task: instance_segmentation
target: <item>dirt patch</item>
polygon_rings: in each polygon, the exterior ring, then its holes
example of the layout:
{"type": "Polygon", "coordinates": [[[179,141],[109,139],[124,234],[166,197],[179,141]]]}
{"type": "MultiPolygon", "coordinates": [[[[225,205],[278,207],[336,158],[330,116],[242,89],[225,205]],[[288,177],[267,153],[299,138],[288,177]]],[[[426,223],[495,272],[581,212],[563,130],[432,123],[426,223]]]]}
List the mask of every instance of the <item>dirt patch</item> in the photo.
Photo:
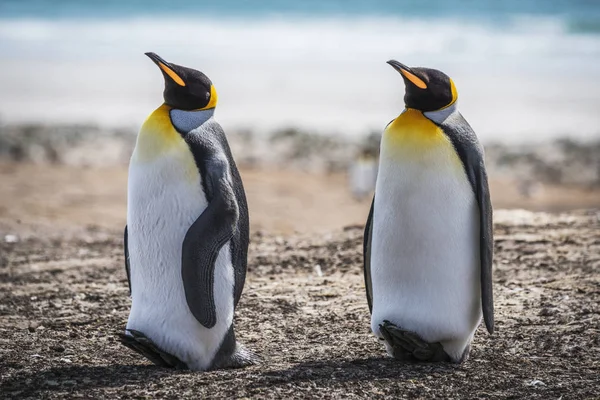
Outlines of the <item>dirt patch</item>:
{"type": "Polygon", "coordinates": [[[554,215],[499,211],[496,220],[495,287],[497,332],[491,337],[480,327],[469,359],[464,365],[406,365],[386,357],[382,346],[371,336],[362,275],[361,252],[362,229],[356,225],[324,235],[280,237],[257,233],[252,236],[247,284],[236,317],[239,340],[262,356],[263,364],[244,369],[199,373],[165,370],[152,365],[119,344],[114,334],[124,328],[130,304],[123,264],[120,231],[89,229],[4,237],[12,232],[2,232],[0,250],[0,396],[7,398],[51,398],[74,397],[107,398],[226,398],[237,397],[282,398],[374,398],[391,396],[405,398],[569,398],[576,399],[596,397],[600,389],[600,316],[600,226],[596,212],[554,215]]]}
{"type": "MultiPolygon", "coordinates": [[[[125,225],[126,210],[127,168],[122,166],[98,168],[76,168],[58,165],[36,165],[21,163],[0,163],[0,229],[18,232],[48,230],[72,230],[74,226],[96,227],[100,229],[119,229],[125,225]]],[[[371,203],[371,196],[358,201],[350,195],[347,176],[343,173],[319,174],[286,169],[242,169],[241,173],[249,203],[251,230],[287,235],[299,232],[321,234],[341,229],[348,224],[365,224],[371,203]]],[[[525,198],[519,191],[515,182],[508,180],[491,180],[490,188],[495,209],[510,208],[523,208],[528,210],[558,212],[600,207],[600,188],[583,189],[578,187],[545,185],[534,195],[525,198]]]]}

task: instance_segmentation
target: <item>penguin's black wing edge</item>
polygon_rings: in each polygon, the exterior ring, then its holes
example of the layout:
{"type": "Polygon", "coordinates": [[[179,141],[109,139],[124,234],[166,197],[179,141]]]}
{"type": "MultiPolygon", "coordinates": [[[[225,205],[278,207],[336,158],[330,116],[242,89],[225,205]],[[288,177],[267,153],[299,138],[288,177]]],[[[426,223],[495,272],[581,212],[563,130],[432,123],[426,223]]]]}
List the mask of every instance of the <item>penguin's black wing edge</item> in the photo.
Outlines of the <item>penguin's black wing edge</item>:
{"type": "Polygon", "coordinates": [[[130,297],[131,295],[131,281],[130,268],[130,264],[128,248],[128,231],[127,226],[126,224],[124,231],[124,250],[125,264],[125,268],[128,282],[129,292],[130,297]]]}
{"type": "Polygon", "coordinates": [[[459,112],[455,112],[439,125],[451,141],[464,167],[467,176],[472,187],[479,207],[480,229],[480,252],[482,309],[485,324],[489,334],[494,332],[494,312],[492,278],[493,248],[493,215],[483,150],[472,128],[459,112]]]}
{"type": "Polygon", "coordinates": [[[214,273],[216,260],[222,247],[233,237],[236,224],[239,217],[239,211],[229,172],[227,159],[219,155],[209,154],[203,161],[202,167],[209,204],[188,230],[182,245],[182,276],[187,304],[195,318],[205,327],[211,329],[216,323],[216,308],[214,298],[214,273]]]}
{"type": "Polygon", "coordinates": [[[364,234],[363,245],[363,260],[364,276],[367,299],[369,310],[372,314],[372,285],[370,265],[371,263],[371,252],[372,230],[374,206],[374,197],[373,199],[368,217],[366,222],[364,234]]]}

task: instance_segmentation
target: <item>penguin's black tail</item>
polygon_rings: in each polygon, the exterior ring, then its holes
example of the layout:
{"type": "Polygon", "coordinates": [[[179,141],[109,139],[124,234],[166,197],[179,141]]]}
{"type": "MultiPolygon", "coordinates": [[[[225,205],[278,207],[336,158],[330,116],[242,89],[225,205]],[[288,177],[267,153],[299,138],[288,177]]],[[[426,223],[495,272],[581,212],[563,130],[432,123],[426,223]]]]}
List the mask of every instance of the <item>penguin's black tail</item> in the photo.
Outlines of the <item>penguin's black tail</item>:
{"type": "Polygon", "coordinates": [[[121,343],[125,346],[139,353],[157,365],[163,367],[182,369],[188,369],[187,365],[176,357],[163,351],[150,339],[141,332],[137,331],[138,330],[127,329],[130,335],[118,333],[121,343]]]}
{"type": "Polygon", "coordinates": [[[426,342],[415,333],[400,328],[385,319],[379,326],[381,335],[393,349],[393,357],[399,360],[413,362],[450,362],[451,359],[439,342],[433,343],[426,342]]]}

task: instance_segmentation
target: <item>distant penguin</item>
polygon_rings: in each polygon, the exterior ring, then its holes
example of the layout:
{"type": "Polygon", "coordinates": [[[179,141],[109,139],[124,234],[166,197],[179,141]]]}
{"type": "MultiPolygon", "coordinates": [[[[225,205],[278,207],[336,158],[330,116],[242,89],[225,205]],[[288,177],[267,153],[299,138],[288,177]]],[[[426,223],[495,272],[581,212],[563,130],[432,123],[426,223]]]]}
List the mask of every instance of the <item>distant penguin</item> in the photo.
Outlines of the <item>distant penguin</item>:
{"type": "Polygon", "coordinates": [[[360,155],[353,160],[348,170],[350,190],[354,198],[359,201],[364,199],[368,196],[372,195],[375,185],[377,174],[377,158],[373,156],[370,152],[363,150],[360,155]]]}
{"type": "Polygon", "coordinates": [[[389,64],[401,74],[405,83],[405,110],[386,127],[381,141],[379,169],[374,198],[365,229],[364,246],[364,267],[367,298],[371,314],[371,329],[378,338],[385,343],[388,353],[398,359],[408,361],[444,361],[461,362],[468,357],[471,342],[483,315],[487,331],[493,332],[492,260],[493,246],[492,211],[482,148],[473,130],[459,112],[457,106],[457,91],[452,80],[441,71],[425,68],[410,68],[392,59],[389,64]]]}
{"type": "Polygon", "coordinates": [[[249,227],[247,204],[241,179],[222,128],[213,117],[218,97],[211,81],[201,72],[167,62],[154,53],[145,53],[161,70],[165,80],[164,103],[147,118],[140,131],[129,167],[127,219],[124,242],[127,273],[132,301],[131,309],[125,333],[121,337],[122,343],[161,366],[200,370],[245,366],[254,363],[256,357],[236,342],[233,323],[234,311],[242,292],[246,274],[249,227]]]}

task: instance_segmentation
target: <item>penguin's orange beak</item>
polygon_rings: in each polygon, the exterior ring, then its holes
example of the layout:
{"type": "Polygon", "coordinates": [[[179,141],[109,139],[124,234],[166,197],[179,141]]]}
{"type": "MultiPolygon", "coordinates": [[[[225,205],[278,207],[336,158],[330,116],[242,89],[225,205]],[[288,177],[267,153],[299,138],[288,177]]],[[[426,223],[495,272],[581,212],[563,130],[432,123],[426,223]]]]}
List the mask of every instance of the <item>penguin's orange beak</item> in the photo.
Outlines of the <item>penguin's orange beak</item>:
{"type": "Polygon", "coordinates": [[[405,78],[416,86],[421,89],[427,89],[427,84],[420,78],[414,74],[410,68],[403,64],[402,64],[395,60],[390,60],[386,62],[400,73],[405,78]]]}
{"type": "Polygon", "coordinates": [[[180,86],[186,87],[186,84],[184,81],[172,68],[169,63],[156,54],[152,52],[148,52],[144,54],[149,57],[162,71],[164,73],[180,86]]]}

